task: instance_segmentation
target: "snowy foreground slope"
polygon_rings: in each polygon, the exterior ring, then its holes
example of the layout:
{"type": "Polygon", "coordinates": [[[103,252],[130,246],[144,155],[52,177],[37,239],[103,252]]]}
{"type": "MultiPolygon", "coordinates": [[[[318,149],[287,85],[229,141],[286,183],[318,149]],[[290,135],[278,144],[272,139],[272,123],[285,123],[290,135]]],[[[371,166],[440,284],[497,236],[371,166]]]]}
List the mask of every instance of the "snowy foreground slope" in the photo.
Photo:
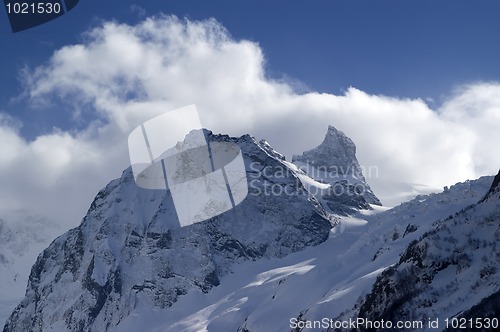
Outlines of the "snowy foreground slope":
{"type": "Polygon", "coordinates": [[[500,208],[500,193],[495,188],[484,198],[494,178],[488,177],[457,184],[442,193],[421,196],[392,209],[383,208],[363,178],[355,172],[338,172],[333,176],[320,167],[333,162],[336,170],[359,169],[352,142],[342,133],[330,126],[323,144],[295,159],[296,165],[287,162],[264,141],[257,142],[249,136],[235,138],[207,133],[210,141],[226,141],[238,144],[242,151],[249,179],[249,196],[234,209],[204,222],[181,228],[176,225],[176,216],[169,191],[142,190],[135,185],[130,169],[125,171],[120,179],[113,181],[97,195],[81,225],[56,239],[39,257],[31,272],[25,297],[7,321],[3,331],[241,331],[319,331],[334,330],[335,326],[317,325],[332,319],[340,322],[349,318],[366,317],[375,320],[387,318],[422,320],[450,317],[457,314],[474,315],[478,308],[490,308],[500,287],[497,278],[498,257],[493,242],[498,231],[500,208]],[[411,270],[412,287],[395,287],[409,275],[405,269],[411,270]],[[465,250],[470,251],[468,260],[459,255],[465,250]],[[466,287],[455,287],[465,281],[466,287]],[[441,241],[450,237],[450,243],[441,241]]]}
{"type": "Polygon", "coordinates": [[[370,320],[421,320],[427,323],[430,320],[440,322],[439,327],[451,330],[500,330],[498,322],[500,311],[500,275],[498,269],[500,258],[500,178],[500,171],[485,197],[478,202],[442,220],[436,221],[431,228],[417,240],[413,240],[400,256],[398,263],[383,272],[377,279],[370,294],[358,304],[359,309],[356,316],[364,317],[370,320]],[[456,318],[450,322],[450,317],[456,318]]]}
{"type": "MultiPolygon", "coordinates": [[[[375,211],[363,211],[355,217],[340,217],[339,225],[333,228],[327,241],[315,247],[310,247],[281,259],[269,259],[252,262],[242,262],[235,266],[232,273],[221,278],[221,284],[206,295],[193,289],[167,310],[151,310],[147,308],[137,308],[112,331],[135,331],[142,329],[152,331],[326,331],[329,326],[322,323],[331,319],[348,322],[349,317],[357,317],[360,302],[370,293],[378,276],[389,267],[399,262],[401,253],[410,244],[432,228],[435,221],[446,219],[463,208],[480,200],[491,184],[492,177],[484,177],[478,180],[457,184],[444,193],[422,196],[391,210],[375,207],[375,211]],[[316,321],[320,326],[315,328],[306,328],[316,321]],[[305,326],[303,330],[291,328],[305,326]]],[[[483,289],[485,294],[478,294],[469,302],[472,306],[490,293],[492,289],[483,289]]]]}

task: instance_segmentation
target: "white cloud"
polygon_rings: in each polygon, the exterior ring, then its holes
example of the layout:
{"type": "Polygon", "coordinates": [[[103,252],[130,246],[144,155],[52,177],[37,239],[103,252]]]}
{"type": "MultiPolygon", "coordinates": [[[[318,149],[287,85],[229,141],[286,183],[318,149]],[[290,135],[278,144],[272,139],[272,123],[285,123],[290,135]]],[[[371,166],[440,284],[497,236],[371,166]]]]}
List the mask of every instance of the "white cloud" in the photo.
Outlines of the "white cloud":
{"type": "Polygon", "coordinates": [[[278,150],[290,156],[321,143],[328,124],[332,124],[352,138],[358,147],[358,156],[363,165],[378,167],[378,178],[370,179],[376,193],[393,194],[401,182],[422,184],[439,187],[482,175],[496,173],[500,165],[500,155],[495,154],[494,144],[500,141],[500,83],[479,83],[463,87],[438,109],[431,109],[424,101],[370,95],[355,88],[348,89],[344,95],[314,93],[298,94],[289,84],[267,78],[265,58],[259,45],[249,41],[232,39],[227,31],[216,21],[193,22],[166,16],[149,18],[134,26],[109,22],[87,33],[85,43],[67,46],[57,51],[45,65],[25,73],[26,96],[36,103],[53,101],[78,112],[92,110],[95,121],[77,133],[57,131],[28,142],[21,138],[11,121],[0,121],[0,180],[0,209],[23,208],[71,225],[76,225],[84,214],[97,190],[128,166],[127,137],[130,131],[142,122],[166,111],[190,104],[196,103],[203,124],[214,131],[236,135],[247,133],[266,139],[278,150]]]}

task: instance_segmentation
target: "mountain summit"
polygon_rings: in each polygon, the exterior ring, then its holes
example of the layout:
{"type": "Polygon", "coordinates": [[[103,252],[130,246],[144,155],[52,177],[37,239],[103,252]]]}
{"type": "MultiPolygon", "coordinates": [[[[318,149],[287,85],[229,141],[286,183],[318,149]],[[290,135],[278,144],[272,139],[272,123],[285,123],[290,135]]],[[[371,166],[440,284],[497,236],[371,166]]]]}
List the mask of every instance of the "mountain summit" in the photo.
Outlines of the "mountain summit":
{"type": "Polygon", "coordinates": [[[365,202],[358,202],[357,208],[369,208],[369,204],[382,205],[366,181],[361,167],[356,157],[356,147],[353,141],[341,131],[330,125],[323,141],[320,145],[299,155],[294,155],[291,161],[295,164],[310,177],[318,181],[331,184],[331,191],[321,194],[326,197],[336,194],[350,192],[350,199],[356,196],[361,196],[365,202]]]}
{"type": "Polygon", "coordinates": [[[351,174],[359,177],[364,180],[361,168],[356,157],[356,147],[352,140],[341,131],[330,125],[323,141],[320,145],[310,150],[303,152],[302,155],[294,155],[291,162],[300,162],[308,164],[315,167],[325,167],[325,168],[338,171],[339,175],[344,175],[351,174]]]}

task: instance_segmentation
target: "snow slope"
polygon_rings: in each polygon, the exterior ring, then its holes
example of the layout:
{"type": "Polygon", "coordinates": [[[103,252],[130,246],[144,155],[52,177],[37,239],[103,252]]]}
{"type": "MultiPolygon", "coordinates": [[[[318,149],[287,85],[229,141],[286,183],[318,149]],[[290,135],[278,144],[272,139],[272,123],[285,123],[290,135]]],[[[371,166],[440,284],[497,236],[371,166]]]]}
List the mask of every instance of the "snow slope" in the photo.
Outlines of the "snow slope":
{"type": "Polygon", "coordinates": [[[50,244],[50,242],[61,230],[52,223],[46,220],[26,216],[21,213],[17,213],[10,216],[5,219],[0,219],[0,281],[0,325],[4,324],[7,318],[24,296],[31,267],[34,264],[39,253],[50,244]]]}
{"type": "MultiPolygon", "coordinates": [[[[356,303],[370,292],[378,276],[389,267],[398,263],[401,254],[409,244],[434,227],[434,222],[444,219],[481,199],[491,183],[492,177],[484,177],[478,180],[460,183],[452,187],[445,193],[422,196],[393,209],[373,211],[348,217],[340,217],[340,224],[331,231],[328,240],[317,246],[308,248],[280,259],[265,259],[252,262],[241,262],[233,268],[232,273],[221,278],[221,284],[206,294],[194,289],[166,310],[152,310],[148,308],[137,308],[112,331],[135,331],[141,328],[150,331],[187,331],[191,332],[212,331],[291,331],[290,320],[296,318],[312,322],[324,318],[347,319],[347,315],[356,303]]],[[[321,329],[305,329],[302,331],[318,331],[321,329]]]]}
{"type": "MultiPolygon", "coordinates": [[[[457,213],[435,223],[434,227],[412,242],[403,252],[397,264],[385,271],[377,280],[370,294],[360,302],[357,316],[375,320],[415,320],[425,322],[437,319],[441,329],[446,328],[445,319],[455,317],[490,319],[499,318],[500,307],[497,302],[496,309],[481,302],[485,298],[492,295],[498,300],[500,292],[500,274],[497,270],[500,262],[500,206],[499,174],[495,179],[487,195],[476,204],[466,207],[457,213]],[[491,310],[480,310],[487,308],[491,310]]],[[[463,327],[469,330],[480,330],[480,326],[469,322],[463,327]]],[[[426,330],[432,330],[427,326],[426,330]]]]}

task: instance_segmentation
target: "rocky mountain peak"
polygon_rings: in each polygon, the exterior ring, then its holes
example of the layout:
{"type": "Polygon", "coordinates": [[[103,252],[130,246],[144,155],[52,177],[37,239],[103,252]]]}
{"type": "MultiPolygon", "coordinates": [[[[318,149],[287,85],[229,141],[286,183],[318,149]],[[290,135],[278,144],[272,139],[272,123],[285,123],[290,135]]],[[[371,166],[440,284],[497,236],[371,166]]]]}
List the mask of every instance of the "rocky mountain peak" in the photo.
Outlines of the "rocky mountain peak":
{"type": "Polygon", "coordinates": [[[500,169],[497,175],[496,175],[488,192],[487,196],[490,195],[494,194],[496,192],[500,191],[500,169]]]}
{"type": "Polygon", "coordinates": [[[356,147],[352,140],[341,131],[330,125],[323,141],[320,145],[310,150],[306,151],[301,155],[294,155],[292,161],[293,162],[300,162],[308,164],[312,166],[321,167],[335,168],[340,175],[353,174],[357,176],[362,174],[356,155],[356,147]]]}
{"type": "MultiPolygon", "coordinates": [[[[360,198],[365,201],[357,204],[360,208],[364,207],[369,208],[368,204],[382,205],[380,201],[373,192],[366,181],[361,167],[356,157],[356,147],[352,140],[341,131],[337,129],[333,126],[329,125],[324,139],[320,145],[299,155],[294,155],[292,161],[309,176],[318,181],[331,184],[331,188],[338,188],[342,187],[340,191],[343,195],[346,192],[353,192],[349,189],[353,186],[357,187],[356,192],[354,194],[356,200],[360,198]]],[[[326,192],[323,196],[327,198],[331,196],[338,196],[331,192],[326,192]]]]}

